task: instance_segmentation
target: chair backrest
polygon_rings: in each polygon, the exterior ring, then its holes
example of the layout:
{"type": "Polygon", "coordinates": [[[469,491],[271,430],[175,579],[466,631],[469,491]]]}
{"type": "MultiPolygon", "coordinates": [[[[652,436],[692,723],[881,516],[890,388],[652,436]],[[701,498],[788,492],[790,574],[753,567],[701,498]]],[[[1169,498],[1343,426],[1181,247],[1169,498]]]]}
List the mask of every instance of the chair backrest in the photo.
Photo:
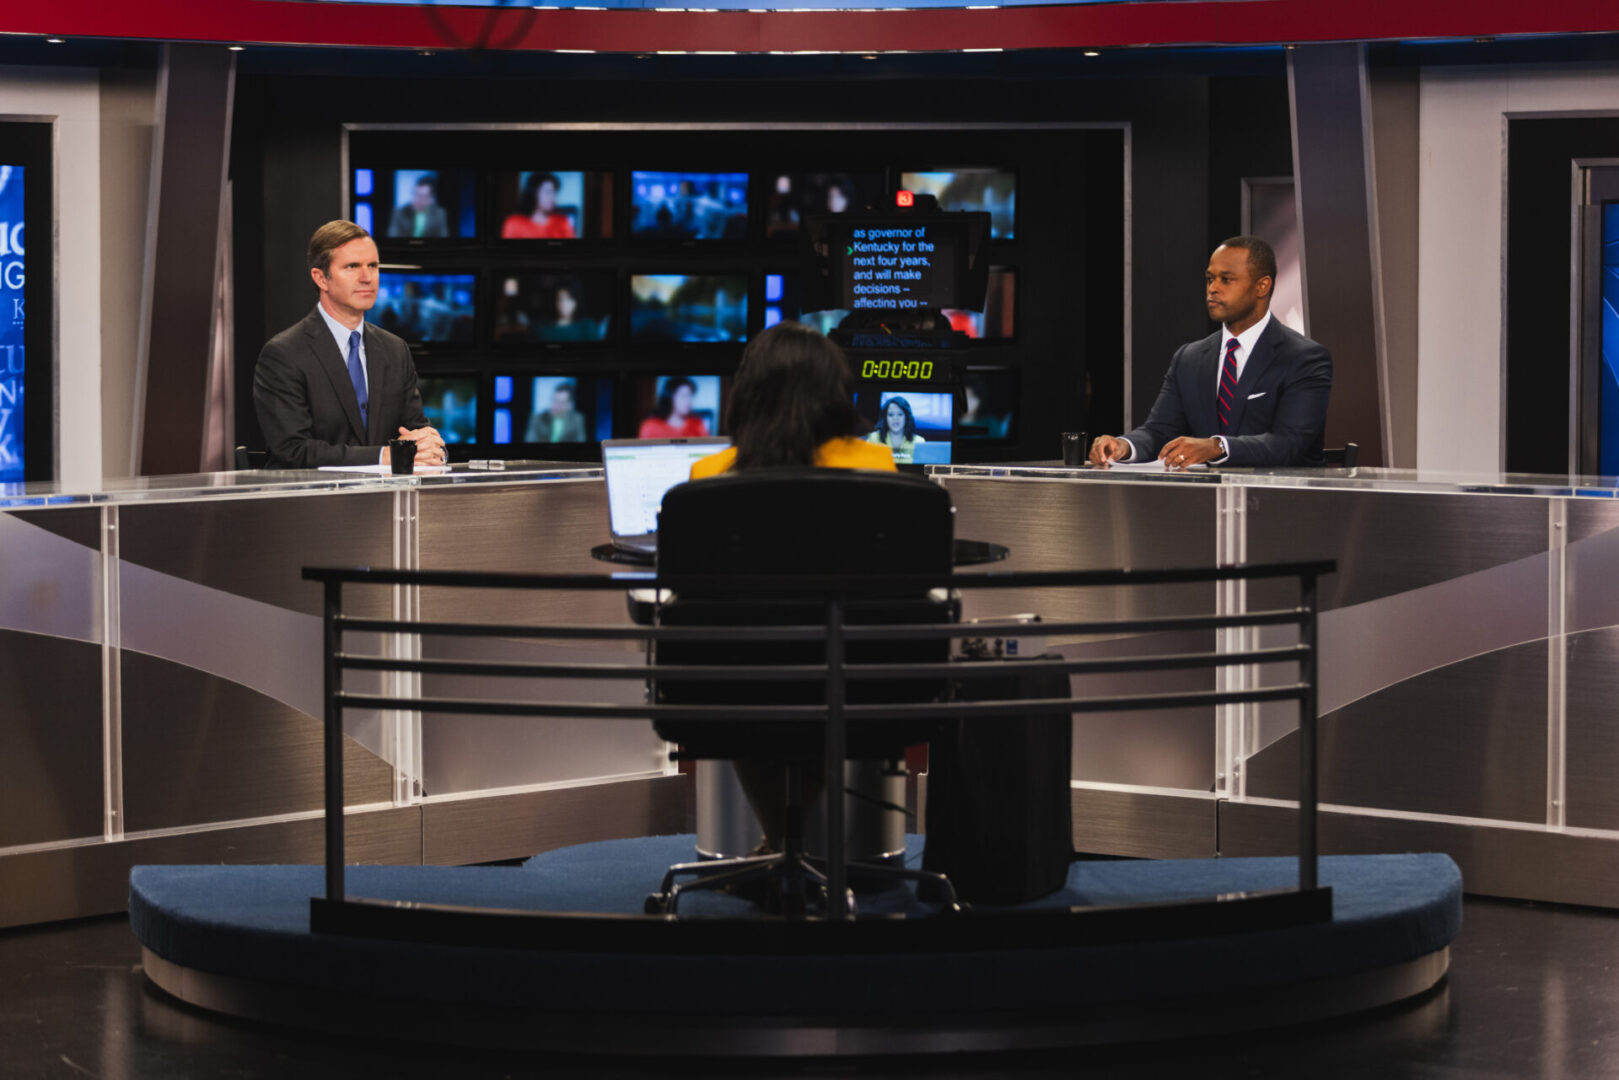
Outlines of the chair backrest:
{"type": "MultiPolygon", "coordinates": [[[[751,470],[679,485],[666,493],[658,525],[659,574],[723,575],[884,574],[949,572],[953,550],[953,507],[946,489],[920,477],[887,472],[797,468],[751,470]]],[[[658,732],[693,756],[726,757],[813,756],[823,743],[816,725],[696,725],[664,721],[658,732]]],[[[695,596],[682,592],[661,611],[664,624],[729,626],[815,624],[826,617],[820,600],[749,595],[695,596]]],[[[658,650],[659,662],[770,665],[823,662],[825,652],[816,644],[762,642],[746,638],[699,644],[663,643],[658,650]]],[[[824,702],[822,685],[746,681],[715,684],[690,682],[662,684],[658,694],[664,702],[754,704],[824,702]]],[[[950,622],[958,616],[955,600],[939,595],[886,594],[850,597],[845,623],[889,624],[950,622]]],[[[933,721],[850,730],[850,758],[889,758],[929,735],[933,721]]],[[[944,661],[949,643],[939,641],[854,643],[847,652],[850,663],[944,661]]],[[[848,686],[849,700],[869,703],[935,700],[944,689],[937,680],[859,681],[848,686]]]]}
{"type": "Polygon", "coordinates": [[[1350,442],[1341,448],[1328,448],[1323,450],[1324,464],[1331,467],[1354,468],[1358,457],[1358,443],[1350,442]]]}
{"type": "Polygon", "coordinates": [[[954,509],[946,489],[921,477],[883,471],[807,468],[781,468],[743,471],[678,485],[665,495],[659,520],[658,563],[660,574],[867,574],[948,572],[952,565],[954,509]]]}

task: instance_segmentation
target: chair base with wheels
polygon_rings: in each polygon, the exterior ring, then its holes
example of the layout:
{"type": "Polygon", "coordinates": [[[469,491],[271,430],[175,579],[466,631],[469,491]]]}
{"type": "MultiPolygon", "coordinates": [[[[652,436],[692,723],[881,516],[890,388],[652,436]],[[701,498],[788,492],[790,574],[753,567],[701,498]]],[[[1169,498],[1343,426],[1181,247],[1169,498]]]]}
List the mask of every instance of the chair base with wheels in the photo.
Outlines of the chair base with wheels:
{"type": "MultiPolygon", "coordinates": [[[[803,771],[800,765],[788,765],[788,802],[782,852],[677,864],[668,867],[659,891],[647,896],[646,913],[677,915],[681,895],[699,891],[725,891],[761,901],[766,911],[792,919],[806,917],[817,892],[824,911],[827,882],[822,860],[809,856],[804,843],[803,771]],[[691,874],[689,882],[679,879],[691,874]]],[[[944,874],[883,863],[852,862],[847,865],[848,879],[880,889],[916,882],[919,897],[941,904],[946,911],[960,911],[953,886],[944,874]]],[[[852,915],[858,914],[852,887],[846,894],[846,910],[852,915]]]]}

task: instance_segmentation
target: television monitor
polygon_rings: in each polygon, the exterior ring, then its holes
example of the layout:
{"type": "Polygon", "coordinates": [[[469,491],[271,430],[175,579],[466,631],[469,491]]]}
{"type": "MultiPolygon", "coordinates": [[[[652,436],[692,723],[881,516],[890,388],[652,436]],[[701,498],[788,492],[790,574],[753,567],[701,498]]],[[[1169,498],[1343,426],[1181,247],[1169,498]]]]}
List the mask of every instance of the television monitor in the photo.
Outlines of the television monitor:
{"type": "Polygon", "coordinates": [[[954,414],[956,410],[953,392],[924,389],[892,389],[876,387],[863,387],[854,394],[855,407],[862,420],[871,425],[868,441],[890,446],[897,465],[950,464],[954,414]]]}
{"type": "Polygon", "coordinates": [[[1017,270],[1011,268],[991,266],[988,272],[988,287],[981,310],[947,308],[942,310],[953,329],[963,332],[972,340],[995,341],[1009,341],[1016,337],[1015,312],[1017,270]]]}
{"type": "Polygon", "coordinates": [[[633,406],[632,411],[634,438],[652,438],[705,437],[720,434],[723,420],[723,398],[729,380],[717,375],[660,375],[638,377],[633,384],[633,406]]]}
{"type": "Polygon", "coordinates": [[[354,169],[352,189],[355,222],[373,234],[383,245],[470,241],[478,238],[476,173],[466,169],[383,169],[364,167],[354,169]]]}
{"type": "Polygon", "coordinates": [[[403,272],[384,270],[379,283],[376,304],[365,314],[368,321],[413,343],[431,344],[452,343],[471,343],[474,339],[476,308],[476,275],[468,273],[403,272]]]}
{"type": "Polygon", "coordinates": [[[596,443],[613,437],[613,378],[597,376],[508,374],[495,374],[494,379],[492,441],[495,445],[530,444],[596,443]]]}
{"type": "Polygon", "coordinates": [[[630,339],[639,342],[716,343],[746,340],[747,333],[748,283],[744,274],[636,274],[631,276],[630,339]]]}
{"type": "Polygon", "coordinates": [[[439,431],[447,445],[476,443],[477,432],[478,377],[473,375],[420,376],[418,384],[423,403],[423,409],[429,423],[439,431]]]}
{"type": "Polygon", "coordinates": [[[498,171],[491,176],[494,217],[492,230],[501,242],[563,241],[612,239],[613,233],[613,172],[541,169],[498,171]]]}
{"type": "Polygon", "coordinates": [[[631,233],[634,238],[685,241],[745,240],[747,232],[749,175],[745,173],[674,172],[633,171],[632,176],[631,207],[632,213],[631,233]]]}
{"type": "Polygon", "coordinates": [[[1019,396],[1019,373],[1012,368],[970,367],[962,374],[962,391],[956,402],[955,437],[960,440],[1007,441],[1015,439],[1019,396]]]}
{"type": "Polygon", "coordinates": [[[858,211],[885,200],[885,176],[879,172],[854,173],[832,172],[781,172],[772,177],[765,203],[765,230],[767,238],[798,237],[804,217],[814,214],[839,214],[850,211],[858,211]]]}
{"type": "Polygon", "coordinates": [[[1008,241],[1016,238],[1016,174],[1011,171],[989,168],[959,168],[948,170],[902,172],[900,185],[903,190],[935,196],[942,211],[981,211],[990,214],[990,239],[1008,241]]]}
{"type": "Polygon", "coordinates": [[[557,346],[606,342],[610,338],[615,279],[611,269],[543,272],[518,271],[497,275],[493,312],[493,338],[498,343],[540,343],[557,346]]]}

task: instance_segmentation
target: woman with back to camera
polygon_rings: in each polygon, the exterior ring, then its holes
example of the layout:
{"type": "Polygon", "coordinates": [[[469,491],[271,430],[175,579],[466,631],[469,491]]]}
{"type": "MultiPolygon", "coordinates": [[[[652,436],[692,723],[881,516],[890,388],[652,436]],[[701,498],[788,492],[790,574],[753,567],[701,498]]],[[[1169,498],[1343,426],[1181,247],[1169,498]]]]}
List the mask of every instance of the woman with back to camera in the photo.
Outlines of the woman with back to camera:
{"type": "Polygon", "coordinates": [[[695,462],[691,478],[698,479],[737,469],[783,466],[808,466],[894,470],[894,457],[882,447],[861,440],[857,434],[863,425],[852,404],[852,372],[841,349],[822,334],[798,322],[786,321],[763,332],[744,349],[726,413],[733,447],[695,462]]]}
{"type": "Polygon", "coordinates": [[[912,408],[904,397],[896,396],[889,399],[883,410],[883,418],[876,429],[867,436],[869,442],[885,445],[890,449],[894,462],[901,464],[912,464],[916,444],[927,441],[917,432],[912,408]]]}
{"type": "Polygon", "coordinates": [[[639,439],[707,437],[711,434],[707,422],[692,412],[697,386],[692,379],[684,376],[673,376],[665,380],[651,415],[642,421],[638,434],[639,439]]]}
{"type": "MultiPolygon", "coordinates": [[[[852,404],[853,374],[841,349],[818,331],[789,320],[764,331],[747,346],[740,360],[726,415],[734,446],[694,462],[690,475],[694,481],[736,470],[800,466],[896,471],[892,455],[883,447],[863,440],[856,434],[864,425],[852,404]]],[[[779,852],[784,829],[785,769],[778,764],[741,759],[734,761],[736,772],[765,835],[753,854],[779,852]]],[[[824,785],[818,776],[805,775],[803,794],[807,804],[815,802],[824,785]]]]}

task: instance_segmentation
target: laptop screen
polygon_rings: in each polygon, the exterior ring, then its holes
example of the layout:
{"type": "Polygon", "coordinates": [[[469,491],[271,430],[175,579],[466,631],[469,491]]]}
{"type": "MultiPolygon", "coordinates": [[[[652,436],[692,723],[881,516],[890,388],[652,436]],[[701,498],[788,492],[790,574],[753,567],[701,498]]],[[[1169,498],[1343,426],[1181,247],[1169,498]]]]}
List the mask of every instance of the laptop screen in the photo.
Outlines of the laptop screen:
{"type": "Polygon", "coordinates": [[[675,440],[611,441],[603,444],[603,457],[612,536],[619,537],[648,535],[656,532],[658,515],[664,495],[670,488],[689,479],[693,462],[729,447],[728,438],[675,440]]]}

